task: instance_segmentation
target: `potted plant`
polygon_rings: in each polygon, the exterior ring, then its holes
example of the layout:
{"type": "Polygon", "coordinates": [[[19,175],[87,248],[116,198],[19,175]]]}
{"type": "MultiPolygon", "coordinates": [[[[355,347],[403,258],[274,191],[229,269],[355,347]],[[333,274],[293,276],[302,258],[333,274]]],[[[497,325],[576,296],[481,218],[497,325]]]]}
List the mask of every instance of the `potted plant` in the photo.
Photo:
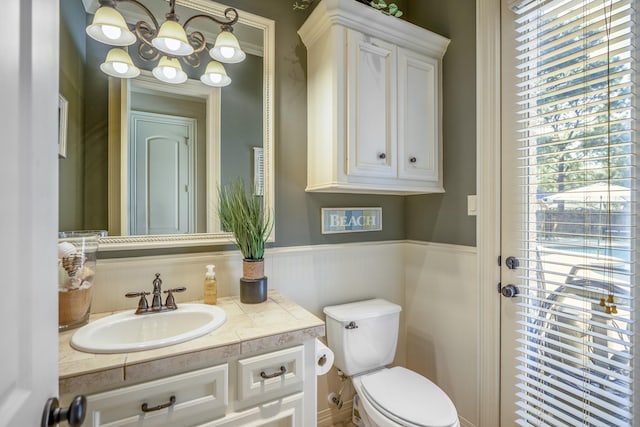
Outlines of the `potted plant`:
{"type": "Polygon", "coordinates": [[[273,228],[273,222],[269,212],[265,212],[262,198],[254,193],[248,195],[243,181],[239,179],[221,188],[219,195],[218,211],[221,223],[222,229],[232,233],[236,244],[243,256],[243,275],[240,281],[240,298],[242,303],[257,303],[265,301],[267,297],[267,279],[264,275],[264,253],[265,243],[273,228]]]}

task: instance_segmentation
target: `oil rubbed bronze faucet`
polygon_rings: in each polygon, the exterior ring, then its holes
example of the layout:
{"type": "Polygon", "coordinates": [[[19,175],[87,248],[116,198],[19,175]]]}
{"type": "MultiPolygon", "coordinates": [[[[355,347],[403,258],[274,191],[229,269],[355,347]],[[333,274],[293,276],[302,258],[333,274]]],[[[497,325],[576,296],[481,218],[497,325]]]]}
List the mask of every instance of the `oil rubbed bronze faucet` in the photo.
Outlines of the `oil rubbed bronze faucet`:
{"type": "Polygon", "coordinates": [[[140,298],[135,314],[147,314],[161,312],[178,309],[173,295],[174,292],[182,292],[186,290],[186,287],[179,287],[166,290],[164,292],[167,296],[164,305],[162,302],[162,289],[161,291],[162,281],[160,278],[160,273],[156,273],[153,282],[153,294],[151,307],[149,306],[146,297],[151,292],[140,291],[142,292],[130,292],[124,295],[129,298],[141,297],[140,298]]]}

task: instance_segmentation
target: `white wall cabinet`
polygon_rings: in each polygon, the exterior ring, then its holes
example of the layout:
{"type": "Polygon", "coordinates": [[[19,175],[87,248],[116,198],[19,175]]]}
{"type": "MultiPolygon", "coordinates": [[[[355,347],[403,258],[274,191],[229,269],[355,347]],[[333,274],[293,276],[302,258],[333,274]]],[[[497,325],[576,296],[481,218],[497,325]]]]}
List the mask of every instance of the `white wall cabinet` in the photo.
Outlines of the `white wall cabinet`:
{"type": "Polygon", "coordinates": [[[441,61],[449,42],[446,38],[397,18],[387,16],[374,9],[350,0],[322,0],[298,32],[307,48],[308,132],[308,170],[307,191],[385,194],[413,194],[443,192],[441,116],[441,61]]]}
{"type": "Polygon", "coordinates": [[[88,395],[88,414],[84,424],[91,427],[117,427],[185,426],[218,427],[244,426],[303,427],[315,423],[316,384],[312,360],[305,364],[305,353],[312,351],[313,341],[306,344],[250,356],[230,359],[223,364],[100,393],[88,395]],[[305,402],[305,398],[314,400],[310,406],[305,402]],[[305,418],[305,405],[311,409],[305,418]]]}

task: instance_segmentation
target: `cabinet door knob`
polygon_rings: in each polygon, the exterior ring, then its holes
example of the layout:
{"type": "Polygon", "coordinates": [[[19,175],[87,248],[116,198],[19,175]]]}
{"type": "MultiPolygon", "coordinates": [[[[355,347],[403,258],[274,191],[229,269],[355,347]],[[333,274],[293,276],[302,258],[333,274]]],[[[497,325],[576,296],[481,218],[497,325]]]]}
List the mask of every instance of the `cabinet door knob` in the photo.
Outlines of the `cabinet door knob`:
{"type": "Polygon", "coordinates": [[[384,153],[379,153],[378,156],[379,159],[386,159],[386,154],[384,153]]]}
{"type": "Polygon", "coordinates": [[[417,158],[415,157],[410,157],[409,161],[411,162],[409,163],[415,163],[417,162],[417,158]]]}

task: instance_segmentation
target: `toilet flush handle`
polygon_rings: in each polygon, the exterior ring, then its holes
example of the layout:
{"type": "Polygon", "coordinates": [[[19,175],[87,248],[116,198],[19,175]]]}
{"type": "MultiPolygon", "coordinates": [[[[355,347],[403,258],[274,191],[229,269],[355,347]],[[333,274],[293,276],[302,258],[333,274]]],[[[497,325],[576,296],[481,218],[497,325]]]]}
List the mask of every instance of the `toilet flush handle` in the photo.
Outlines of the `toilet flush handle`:
{"type": "Polygon", "coordinates": [[[354,321],[350,321],[345,327],[345,329],[354,329],[358,328],[358,327],[354,321]]]}

